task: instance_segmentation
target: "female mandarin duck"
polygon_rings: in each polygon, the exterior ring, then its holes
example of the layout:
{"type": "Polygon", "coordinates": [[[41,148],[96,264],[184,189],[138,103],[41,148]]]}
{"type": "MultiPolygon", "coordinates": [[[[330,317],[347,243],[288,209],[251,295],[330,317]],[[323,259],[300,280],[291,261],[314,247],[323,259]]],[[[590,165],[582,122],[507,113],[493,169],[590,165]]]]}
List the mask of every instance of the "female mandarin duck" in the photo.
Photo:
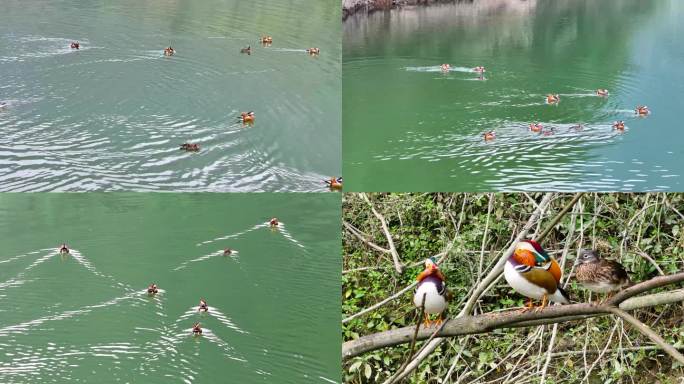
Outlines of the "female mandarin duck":
{"type": "Polygon", "coordinates": [[[504,276],[509,285],[516,291],[530,299],[525,310],[533,308],[533,299],[542,300],[541,310],[545,307],[548,301],[565,304],[570,302],[569,297],[560,286],[561,270],[557,262],[547,254],[537,242],[532,240],[523,240],[518,243],[514,252],[508,259],[504,268],[504,276]]]}
{"type": "Polygon", "coordinates": [[[576,262],[578,265],[576,271],[576,278],[584,287],[593,292],[607,294],[606,299],[613,293],[631,284],[629,277],[623,266],[616,261],[603,259],[593,250],[583,250],[576,262]]]}
{"type": "Polygon", "coordinates": [[[442,323],[442,312],[446,309],[447,303],[446,295],[447,293],[444,276],[437,266],[436,262],[434,258],[429,258],[425,260],[425,270],[417,276],[418,284],[414,296],[414,305],[418,308],[423,307],[423,297],[425,297],[424,301],[425,327],[431,326],[429,314],[439,314],[439,318],[434,323],[438,325],[442,323]]]}

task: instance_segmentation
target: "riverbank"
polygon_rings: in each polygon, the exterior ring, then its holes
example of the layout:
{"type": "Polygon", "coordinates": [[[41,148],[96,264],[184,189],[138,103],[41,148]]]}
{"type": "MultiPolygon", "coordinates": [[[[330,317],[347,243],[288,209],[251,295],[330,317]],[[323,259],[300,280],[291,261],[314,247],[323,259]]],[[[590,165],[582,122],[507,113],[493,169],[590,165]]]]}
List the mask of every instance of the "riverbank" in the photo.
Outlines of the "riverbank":
{"type": "Polygon", "coordinates": [[[464,0],[342,0],[342,16],[344,20],[351,15],[361,11],[368,13],[380,10],[387,10],[404,6],[426,5],[442,3],[456,3],[464,0]]]}

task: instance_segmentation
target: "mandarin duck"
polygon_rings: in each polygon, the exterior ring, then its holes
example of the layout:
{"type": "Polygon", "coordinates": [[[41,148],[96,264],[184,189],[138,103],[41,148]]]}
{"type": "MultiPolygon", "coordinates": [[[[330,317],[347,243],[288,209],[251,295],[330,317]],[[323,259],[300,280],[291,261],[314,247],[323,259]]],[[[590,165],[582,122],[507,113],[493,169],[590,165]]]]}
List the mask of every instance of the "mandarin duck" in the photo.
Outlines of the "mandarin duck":
{"type": "Polygon", "coordinates": [[[648,107],[646,106],[637,106],[635,109],[636,114],[640,116],[645,116],[651,113],[648,107]]]}
{"type": "Polygon", "coordinates": [[[147,291],[148,294],[153,295],[158,293],[158,288],[156,284],[153,283],[149,285],[147,291]]]}
{"type": "Polygon", "coordinates": [[[596,94],[597,96],[606,97],[610,94],[609,93],[607,89],[597,89],[596,94]]]}
{"type": "Polygon", "coordinates": [[[276,217],[272,217],[269,222],[269,226],[272,228],[277,228],[279,226],[279,222],[277,218],[276,217]]]}
{"type": "Polygon", "coordinates": [[[59,253],[62,254],[69,254],[69,249],[65,243],[64,243],[60,246],[59,251],[59,253]]]}
{"type": "Polygon", "coordinates": [[[488,131],[483,134],[483,137],[485,141],[490,141],[495,139],[496,137],[496,132],[494,131],[488,131]]]}
{"type": "Polygon", "coordinates": [[[607,294],[606,299],[613,293],[631,284],[630,278],[622,265],[616,261],[603,259],[594,250],[583,250],[576,261],[577,268],[575,273],[577,281],[584,287],[593,292],[607,294]]]}
{"type": "Polygon", "coordinates": [[[202,298],[201,297],[200,302],[198,309],[199,312],[206,312],[210,309],[209,308],[206,301],[202,298]]]}
{"type": "Polygon", "coordinates": [[[423,296],[424,298],[424,323],[426,327],[430,326],[432,323],[429,316],[432,314],[439,314],[439,318],[434,323],[438,325],[442,323],[442,314],[447,306],[447,292],[445,282],[445,277],[439,269],[434,258],[429,258],[425,260],[425,268],[417,277],[418,282],[413,299],[414,305],[420,309],[423,305],[423,296]]]}
{"type": "Polygon", "coordinates": [[[193,335],[198,336],[202,334],[202,330],[199,322],[198,322],[193,325],[192,330],[193,335]]]}
{"type": "Polygon", "coordinates": [[[558,94],[550,94],[546,96],[546,100],[547,104],[554,104],[559,102],[560,100],[560,98],[558,94]]]}
{"type": "Polygon", "coordinates": [[[523,240],[518,243],[514,252],[508,259],[504,268],[504,276],[509,285],[517,292],[529,298],[525,311],[533,308],[533,299],[542,301],[541,310],[547,305],[547,301],[564,304],[568,304],[570,300],[566,292],[560,287],[561,269],[557,262],[534,240],[523,240]]]}
{"type": "Polygon", "coordinates": [[[328,187],[333,190],[341,190],[343,186],[342,182],[344,178],[340,177],[333,177],[328,180],[324,180],[328,187]]]}

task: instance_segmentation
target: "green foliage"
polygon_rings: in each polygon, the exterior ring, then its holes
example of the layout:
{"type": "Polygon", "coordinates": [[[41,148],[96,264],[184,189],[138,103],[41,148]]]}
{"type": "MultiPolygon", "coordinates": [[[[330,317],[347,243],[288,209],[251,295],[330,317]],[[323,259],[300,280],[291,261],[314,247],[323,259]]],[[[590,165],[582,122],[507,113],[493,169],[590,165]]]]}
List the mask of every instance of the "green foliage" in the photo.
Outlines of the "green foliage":
{"type": "MultiPolygon", "coordinates": [[[[410,284],[421,270],[423,259],[442,252],[453,239],[454,244],[447,260],[440,267],[447,277],[447,283],[454,296],[445,316],[453,317],[458,314],[471,289],[489,270],[535,209],[543,194],[368,194],[373,207],[385,217],[405,270],[400,276],[394,269],[391,256],[367,246],[366,241],[387,248],[387,241],[378,220],[360,195],[346,193],[343,198],[343,220],[360,231],[364,241],[345,229],[343,236],[342,312],[345,318],[381,301],[410,284]],[[494,199],[489,213],[490,198],[494,199]],[[483,246],[486,225],[487,237],[483,246]]],[[[605,257],[619,260],[631,273],[632,280],[641,281],[657,276],[659,267],[666,274],[680,272],[684,261],[684,233],[683,228],[684,194],[585,194],[576,206],[576,210],[567,213],[541,244],[558,260],[569,241],[564,276],[569,274],[579,248],[595,248],[605,257]]],[[[589,383],[676,383],[684,371],[664,353],[651,347],[651,342],[628,325],[608,316],[559,324],[551,361],[547,371],[546,383],[573,383],[582,381],[590,365],[595,364],[589,376],[589,383]],[[587,351],[586,366],[583,350],[587,351]]],[[[516,382],[531,379],[544,366],[552,326],[544,326],[542,331],[539,327],[497,330],[490,333],[449,340],[438,348],[431,357],[423,361],[407,382],[414,383],[441,383],[462,376],[462,382],[486,382],[494,380],[516,382]],[[513,380],[520,372],[527,372],[527,376],[513,380]],[[445,377],[453,364],[453,375],[445,377]]],[[[343,340],[415,324],[417,314],[412,302],[412,292],[407,292],[401,298],[342,325],[343,340]]],[[[343,368],[344,382],[357,383],[382,382],[392,375],[408,358],[409,346],[405,344],[372,352],[345,362],[343,368]]],[[[681,306],[667,305],[637,311],[633,314],[678,348],[684,348],[684,331],[681,306]]],[[[523,305],[525,299],[514,292],[502,280],[482,297],[474,311],[480,313],[505,310],[523,305]]],[[[538,231],[542,230],[572,198],[571,194],[555,195],[538,231]]],[[[576,301],[589,301],[590,294],[571,279],[567,287],[576,301]]]]}

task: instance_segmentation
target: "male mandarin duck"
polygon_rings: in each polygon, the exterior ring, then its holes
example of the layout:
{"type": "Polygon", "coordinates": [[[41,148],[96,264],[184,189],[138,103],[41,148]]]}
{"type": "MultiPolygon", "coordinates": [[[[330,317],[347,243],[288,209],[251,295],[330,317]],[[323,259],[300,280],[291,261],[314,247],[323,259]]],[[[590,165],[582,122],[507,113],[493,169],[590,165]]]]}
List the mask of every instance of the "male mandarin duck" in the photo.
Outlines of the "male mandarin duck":
{"type": "Polygon", "coordinates": [[[241,117],[240,117],[243,123],[247,123],[254,122],[255,118],[255,113],[252,111],[248,111],[250,112],[241,112],[241,117]]]}
{"type": "Polygon", "coordinates": [[[550,94],[546,96],[546,102],[549,104],[553,104],[558,103],[560,99],[558,94],[550,94]]]}
{"type": "Polygon", "coordinates": [[[331,190],[341,190],[343,186],[342,181],[342,177],[336,177],[338,178],[333,177],[328,180],[325,180],[325,182],[331,190]]]}
{"type": "Polygon", "coordinates": [[[70,48],[73,49],[80,49],[80,43],[78,42],[73,42],[70,44],[70,48]]]}
{"type": "Polygon", "coordinates": [[[442,314],[446,308],[447,304],[446,297],[447,293],[444,276],[437,266],[436,262],[434,258],[429,258],[425,260],[425,269],[417,277],[418,284],[413,299],[414,305],[419,309],[423,304],[423,297],[425,297],[424,305],[425,323],[426,327],[430,326],[431,322],[429,316],[431,314],[439,314],[439,318],[435,322],[435,324],[442,324],[442,314]]]}
{"type": "Polygon", "coordinates": [[[648,107],[646,106],[637,106],[635,109],[636,114],[640,116],[645,116],[651,113],[648,107]]]}
{"type": "Polygon", "coordinates": [[[489,132],[485,132],[483,135],[484,140],[487,141],[493,140],[496,138],[496,134],[495,131],[487,131],[489,132]]]}
{"type": "Polygon", "coordinates": [[[485,67],[481,66],[476,66],[478,67],[473,68],[473,71],[477,73],[482,73],[486,72],[486,71],[485,67]]]}
{"type": "Polygon", "coordinates": [[[174,55],[176,51],[171,47],[170,46],[164,49],[164,55],[167,56],[172,56],[174,55]]]}
{"type": "Polygon", "coordinates": [[[537,133],[538,133],[542,132],[543,128],[542,124],[538,123],[530,123],[529,126],[530,131],[537,133]]]}
{"type": "Polygon", "coordinates": [[[610,94],[609,93],[607,89],[598,89],[596,92],[596,94],[597,96],[606,97],[610,94]]]}
{"type": "Polygon", "coordinates": [[[441,64],[440,68],[441,68],[442,71],[447,72],[450,70],[450,64],[446,63],[445,64],[441,64]]]}
{"type": "Polygon", "coordinates": [[[623,266],[616,261],[603,259],[593,250],[583,250],[576,261],[577,267],[575,274],[579,283],[592,292],[607,294],[606,299],[613,293],[631,284],[629,277],[623,266]]]}
{"type": "Polygon", "coordinates": [[[198,309],[199,312],[208,312],[209,308],[206,301],[202,298],[201,297],[200,302],[198,309]]]}
{"type": "Polygon", "coordinates": [[[277,228],[279,226],[279,222],[277,218],[275,217],[274,217],[270,219],[269,224],[271,228],[277,228]]]}
{"type": "Polygon", "coordinates": [[[156,284],[153,283],[149,285],[147,291],[148,294],[153,295],[158,293],[158,288],[156,284]]]}
{"type": "Polygon", "coordinates": [[[260,39],[261,43],[264,44],[272,44],[272,42],[273,40],[271,36],[262,36],[260,39]]]}
{"type": "Polygon", "coordinates": [[[305,51],[308,51],[306,52],[313,56],[314,55],[319,55],[320,53],[320,48],[316,48],[312,47],[313,48],[309,48],[305,51]]]}
{"type": "Polygon", "coordinates": [[[199,322],[198,322],[194,324],[192,330],[193,335],[198,336],[202,334],[202,330],[199,322]]]}
{"type": "Polygon", "coordinates": [[[59,253],[62,254],[69,254],[69,249],[65,243],[64,243],[60,246],[59,251],[59,253]]]}
{"type": "Polygon", "coordinates": [[[545,307],[548,301],[565,304],[570,302],[569,297],[560,286],[561,270],[555,259],[551,258],[535,240],[523,240],[518,243],[514,252],[508,259],[504,268],[504,276],[509,285],[516,291],[530,299],[525,310],[533,308],[533,299],[542,301],[541,310],[545,307]]]}
{"type": "Polygon", "coordinates": [[[624,121],[616,121],[612,126],[614,129],[619,130],[621,131],[625,129],[625,126],[624,121]]]}

